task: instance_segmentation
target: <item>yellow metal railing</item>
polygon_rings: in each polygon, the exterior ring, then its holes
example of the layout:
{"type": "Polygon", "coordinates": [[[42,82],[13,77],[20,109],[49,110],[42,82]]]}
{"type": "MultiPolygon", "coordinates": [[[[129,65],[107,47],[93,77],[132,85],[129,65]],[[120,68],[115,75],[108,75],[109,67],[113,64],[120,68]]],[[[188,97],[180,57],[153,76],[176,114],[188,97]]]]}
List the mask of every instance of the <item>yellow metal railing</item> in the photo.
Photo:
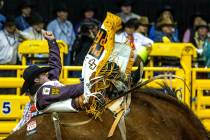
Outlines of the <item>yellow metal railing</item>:
{"type": "Polygon", "coordinates": [[[192,97],[191,95],[192,101],[192,110],[196,113],[203,123],[207,129],[208,130],[210,130],[210,80],[207,75],[208,72],[210,75],[210,68],[193,68],[192,71],[192,97]],[[207,76],[206,79],[198,79],[197,76],[198,73],[201,73],[206,75],[207,76]]]}

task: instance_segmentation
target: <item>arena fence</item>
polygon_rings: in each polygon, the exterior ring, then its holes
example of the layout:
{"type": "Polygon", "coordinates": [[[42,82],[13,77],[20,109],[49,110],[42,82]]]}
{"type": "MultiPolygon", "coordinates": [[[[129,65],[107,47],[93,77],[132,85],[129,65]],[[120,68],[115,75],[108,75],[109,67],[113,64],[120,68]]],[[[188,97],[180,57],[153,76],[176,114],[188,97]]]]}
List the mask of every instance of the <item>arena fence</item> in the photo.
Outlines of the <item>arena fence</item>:
{"type": "Polygon", "coordinates": [[[210,130],[210,78],[210,68],[193,68],[192,73],[192,94],[191,98],[192,102],[192,109],[198,116],[204,124],[207,130],[210,130]],[[203,75],[207,78],[206,79],[202,79],[197,76],[199,75],[203,75]]]}
{"type": "MultiPolygon", "coordinates": [[[[192,59],[196,57],[196,52],[194,47],[192,44],[184,43],[155,43],[152,48],[150,55],[149,67],[144,67],[144,73],[143,80],[149,79],[157,74],[170,75],[174,74],[179,77],[183,78],[186,84],[179,79],[170,77],[161,79],[151,83],[149,85],[156,88],[160,88],[158,83],[160,83],[164,81],[172,88],[176,90],[179,89],[178,98],[182,101],[187,105],[192,108],[194,112],[198,115],[208,130],[210,131],[210,113],[209,109],[210,103],[210,98],[207,92],[203,92],[210,90],[210,80],[206,79],[197,79],[196,73],[201,72],[210,72],[210,69],[204,69],[192,68],[192,59]],[[158,56],[165,57],[175,57],[179,59],[181,66],[177,67],[154,67],[154,63],[153,58],[158,56]]],[[[15,126],[22,116],[23,106],[29,101],[28,97],[24,96],[20,96],[20,89],[23,83],[22,75],[27,63],[27,56],[31,54],[37,54],[48,53],[49,51],[47,46],[47,42],[39,41],[28,41],[21,44],[19,48],[19,52],[22,56],[23,60],[23,65],[6,65],[0,66],[0,70],[13,70],[17,71],[17,77],[0,77],[0,88],[16,88],[16,95],[0,95],[0,104],[1,108],[0,117],[0,138],[2,138],[9,134],[14,126],[15,126]],[[32,47],[28,50],[27,50],[29,46],[32,47]],[[42,49],[39,48],[42,47],[42,49]]],[[[68,78],[70,77],[69,73],[82,70],[82,66],[64,66],[60,77],[60,81],[65,84],[75,84],[80,82],[79,78],[68,78]]],[[[59,46],[61,49],[61,60],[67,51],[67,45],[60,40],[59,46]]]]}

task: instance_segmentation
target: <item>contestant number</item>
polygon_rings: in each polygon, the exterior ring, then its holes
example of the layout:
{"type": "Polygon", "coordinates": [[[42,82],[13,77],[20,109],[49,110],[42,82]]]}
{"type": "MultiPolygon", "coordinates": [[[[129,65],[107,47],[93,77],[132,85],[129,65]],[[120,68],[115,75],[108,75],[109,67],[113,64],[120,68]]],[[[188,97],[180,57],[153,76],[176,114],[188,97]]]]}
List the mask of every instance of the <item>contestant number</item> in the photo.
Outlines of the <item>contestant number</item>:
{"type": "Polygon", "coordinates": [[[2,113],[5,114],[9,114],[11,111],[11,106],[10,102],[3,102],[2,107],[2,113]]]}
{"type": "Polygon", "coordinates": [[[89,68],[92,70],[94,70],[96,67],[97,66],[95,62],[95,59],[90,59],[88,63],[89,64],[89,68]]]}

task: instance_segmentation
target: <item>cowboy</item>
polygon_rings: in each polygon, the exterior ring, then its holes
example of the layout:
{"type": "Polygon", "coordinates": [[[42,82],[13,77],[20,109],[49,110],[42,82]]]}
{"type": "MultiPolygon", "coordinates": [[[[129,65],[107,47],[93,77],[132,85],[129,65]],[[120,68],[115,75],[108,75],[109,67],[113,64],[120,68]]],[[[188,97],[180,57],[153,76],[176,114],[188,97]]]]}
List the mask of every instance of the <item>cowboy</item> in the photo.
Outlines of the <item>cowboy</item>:
{"type": "Polygon", "coordinates": [[[139,26],[138,27],[136,31],[137,32],[145,36],[148,36],[148,33],[149,21],[148,17],[144,16],[142,16],[138,21],[139,26]]]}
{"type": "Polygon", "coordinates": [[[145,63],[147,59],[147,54],[146,56],[148,49],[149,51],[153,43],[153,41],[139,33],[137,31],[139,25],[138,23],[138,19],[134,19],[136,18],[128,20],[124,25],[124,28],[122,32],[118,32],[115,36],[115,44],[118,43],[122,44],[120,43],[126,44],[132,48],[134,55],[134,65],[137,65],[139,69],[133,73],[132,74],[133,83],[137,83],[141,77],[142,73],[139,75],[140,68],[142,70],[143,63],[145,63]]]}
{"type": "Polygon", "coordinates": [[[59,109],[55,107],[55,111],[57,109],[60,111],[77,111],[75,105],[72,100],[71,98],[74,98],[79,96],[83,94],[83,86],[82,84],[72,85],[67,85],[65,86],[58,81],[62,66],[60,60],[60,54],[59,49],[54,36],[51,32],[43,32],[44,36],[48,41],[50,53],[49,51],[49,67],[39,67],[36,65],[32,65],[25,69],[24,74],[23,72],[23,77],[25,81],[22,88],[21,92],[22,94],[24,93],[35,96],[35,104],[37,109],[42,112],[49,111],[53,108],[54,108],[54,102],[57,102],[56,107],[60,107],[59,109]],[[60,101],[64,101],[62,103],[58,102],[60,101]]]}
{"type": "Polygon", "coordinates": [[[32,65],[26,68],[23,74],[23,76],[24,80],[25,80],[21,90],[21,94],[25,93],[30,97],[30,101],[25,107],[24,111],[24,115],[23,117],[18,124],[13,130],[13,132],[20,129],[24,124],[25,124],[33,117],[44,112],[56,111],[63,112],[72,112],[70,111],[76,112],[77,110],[76,104],[74,100],[72,98],[78,97],[79,96],[83,94],[83,84],[71,85],[69,85],[65,86],[58,81],[59,79],[60,74],[62,66],[60,60],[60,54],[59,49],[54,36],[51,32],[48,32],[42,31],[43,35],[48,42],[49,46],[49,67],[40,67],[36,65],[32,65]]]}
{"type": "Polygon", "coordinates": [[[209,35],[208,37],[209,28],[207,22],[205,20],[201,20],[198,24],[195,29],[196,31],[193,39],[191,43],[193,43],[194,44],[196,48],[197,54],[198,55],[195,61],[195,67],[205,67],[206,65],[207,58],[208,59],[210,58],[206,57],[206,52],[207,54],[209,53],[209,49],[207,48],[210,46],[206,44],[209,44],[209,35]],[[208,49],[208,52],[205,51],[207,51],[208,49]]]}
{"type": "Polygon", "coordinates": [[[174,31],[175,27],[175,26],[174,22],[172,18],[160,18],[158,21],[157,25],[155,26],[157,26],[157,30],[158,30],[155,35],[154,41],[157,42],[163,42],[163,37],[167,37],[171,42],[179,42],[178,38],[176,36],[174,31]]]}

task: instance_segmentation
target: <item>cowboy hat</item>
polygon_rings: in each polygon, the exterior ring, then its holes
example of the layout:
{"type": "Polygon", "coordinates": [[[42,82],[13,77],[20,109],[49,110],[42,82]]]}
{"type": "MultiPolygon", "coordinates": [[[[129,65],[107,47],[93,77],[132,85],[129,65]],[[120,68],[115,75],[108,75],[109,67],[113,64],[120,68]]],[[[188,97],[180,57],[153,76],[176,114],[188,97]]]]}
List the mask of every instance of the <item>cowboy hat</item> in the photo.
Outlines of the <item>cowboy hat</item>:
{"type": "Polygon", "coordinates": [[[138,20],[139,24],[140,25],[142,25],[145,26],[143,25],[148,26],[149,25],[149,21],[148,17],[144,16],[143,16],[138,20]]]}
{"type": "Polygon", "coordinates": [[[210,29],[209,28],[209,27],[206,21],[205,20],[201,20],[197,26],[196,25],[196,30],[198,30],[198,29],[203,27],[204,28],[210,29]]]}
{"type": "Polygon", "coordinates": [[[157,25],[156,25],[158,29],[159,29],[164,26],[175,26],[175,25],[172,19],[170,18],[160,18],[157,23],[157,25]]]}
{"type": "Polygon", "coordinates": [[[24,83],[21,90],[21,94],[26,93],[24,92],[28,91],[29,87],[34,83],[34,80],[39,74],[48,72],[49,71],[54,68],[50,67],[39,67],[36,65],[32,65],[28,67],[24,70],[23,76],[24,82],[24,83]]]}

